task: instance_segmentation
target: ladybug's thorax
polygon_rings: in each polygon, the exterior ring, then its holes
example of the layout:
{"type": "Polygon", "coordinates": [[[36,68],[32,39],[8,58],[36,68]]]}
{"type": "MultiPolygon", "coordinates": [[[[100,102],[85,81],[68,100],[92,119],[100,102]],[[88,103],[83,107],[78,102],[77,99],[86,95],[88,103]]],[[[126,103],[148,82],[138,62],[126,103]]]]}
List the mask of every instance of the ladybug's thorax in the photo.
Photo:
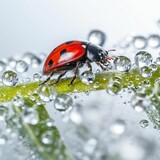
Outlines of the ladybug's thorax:
{"type": "Polygon", "coordinates": [[[102,62],[103,64],[103,61],[107,58],[105,58],[108,54],[108,52],[101,47],[97,45],[95,45],[91,43],[87,46],[87,50],[86,53],[87,51],[86,55],[87,53],[87,58],[92,62],[102,62]]]}

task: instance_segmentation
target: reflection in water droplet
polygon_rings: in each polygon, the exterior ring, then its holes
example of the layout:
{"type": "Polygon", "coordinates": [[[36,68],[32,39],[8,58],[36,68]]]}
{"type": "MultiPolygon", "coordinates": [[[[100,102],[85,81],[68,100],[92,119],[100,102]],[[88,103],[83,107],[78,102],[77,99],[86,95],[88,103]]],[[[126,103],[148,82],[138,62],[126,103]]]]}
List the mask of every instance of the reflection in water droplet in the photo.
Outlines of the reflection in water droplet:
{"type": "Polygon", "coordinates": [[[126,129],[126,125],[124,121],[119,119],[116,120],[112,123],[110,127],[110,131],[115,134],[119,134],[119,135],[123,133],[124,133],[125,129],[126,129]]]}
{"type": "Polygon", "coordinates": [[[68,95],[62,94],[58,94],[60,95],[57,95],[54,101],[54,106],[56,110],[61,111],[71,110],[73,105],[73,101],[71,97],[68,95]]]}
{"type": "Polygon", "coordinates": [[[25,61],[21,60],[19,60],[18,62],[17,60],[16,67],[16,71],[22,73],[27,71],[28,69],[28,65],[25,61]]]}
{"type": "Polygon", "coordinates": [[[143,77],[148,78],[152,76],[152,69],[146,66],[142,67],[140,71],[141,71],[142,78],[143,77]]]}
{"type": "Polygon", "coordinates": [[[104,43],[106,39],[106,36],[102,31],[98,30],[94,30],[90,32],[88,36],[88,40],[92,43],[98,45],[103,46],[104,43]]]}
{"type": "Polygon", "coordinates": [[[139,123],[141,127],[141,128],[145,128],[148,127],[149,123],[147,120],[141,120],[139,123]]]}
{"type": "Polygon", "coordinates": [[[142,51],[138,52],[135,56],[134,61],[135,59],[135,64],[139,67],[148,66],[152,64],[152,59],[153,61],[151,54],[144,51],[142,51]]]}
{"type": "Polygon", "coordinates": [[[154,48],[156,48],[160,46],[160,36],[158,35],[150,35],[148,39],[148,43],[149,47],[154,48]]]}
{"type": "Polygon", "coordinates": [[[47,145],[48,145],[52,144],[53,140],[53,135],[52,131],[46,131],[46,132],[42,134],[41,138],[43,143],[47,145]]]}
{"type": "Polygon", "coordinates": [[[157,64],[155,63],[153,63],[149,66],[150,68],[153,72],[157,70],[158,68],[157,64]]]}
{"type": "Polygon", "coordinates": [[[147,41],[145,37],[141,36],[135,36],[133,40],[133,44],[136,49],[142,49],[146,48],[147,44],[147,41]]]}
{"type": "Polygon", "coordinates": [[[81,74],[80,78],[82,82],[88,85],[94,82],[95,78],[95,74],[93,72],[89,71],[85,71],[81,74]]]}
{"type": "Polygon", "coordinates": [[[114,63],[116,70],[120,71],[125,72],[129,71],[131,67],[131,63],[130,59],[124,56],[119,56],[115,58],[114,63]]]}
{"type": "Polygon", "coordinates": [[[7,71],[3,73],[2,77],[2,81],[4,85],[9,86],[15,86],[16,85],[18,81],[18,77],[16,73],[12,71],[7,71]]]}
{"type": "Polygon", "coordinates": [[[145,94],[141,93],[138,93],[134,95],[131,100],[131,104],[134,109],[138,112],[141,112],[145,110],[149,107],[151,103],[150,99],[148,99],[148,98],[145,94]]]}
{"type": "Polygon", "coordinates": [[[32,125],[36,125],[39,121],[39,116],[37,111],[35,110],[37,109],[31,108],[25,108],[25,109],[22,113],[22,119],[24,122],[25,123],[31,124],[32,125]]]}

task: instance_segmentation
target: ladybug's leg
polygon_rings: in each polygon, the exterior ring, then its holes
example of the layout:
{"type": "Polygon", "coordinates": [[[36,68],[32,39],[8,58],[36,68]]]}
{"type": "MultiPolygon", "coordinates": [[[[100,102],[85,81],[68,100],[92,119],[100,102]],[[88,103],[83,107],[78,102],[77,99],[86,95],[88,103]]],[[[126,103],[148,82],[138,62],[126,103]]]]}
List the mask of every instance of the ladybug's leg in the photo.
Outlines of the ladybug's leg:
{"type": "Polygon", "coordinates": [[[51,73],[47,79],[43,82],[39,85],[43,85],[49,81],[52,76],[53,76],[55,72],[54,71],[52,72],[51,73]]]}
{"type": "Polygon", "coordinates": [[[92,71],[92,67],[89,61],[87,60],[86,62],[89,69],[89,71],[93,72],[92,71]]]}
{"type": "Polygon", "coordinates": [[[82,62],[77,62],[77,64],[74,72],[74,76],[71,81],[69,85],[68,86],[72,85],[76,78],[78,73],[79,66],[81,63],[82,62]]]}
{"type": "Polygon", "coordinates": [[[98,62],[96,62],[97,65],[101,67],[102,70],[106,70],[106,69],[103,65],[102,63],[98,62]]]}
{"type": "Polygon", "coordinates": [[[58,78],[54,84],[60,83],[59,82],[63,76],[68,72],[66,71],[65,71],[61,74],[60,74],[58,78]]]}

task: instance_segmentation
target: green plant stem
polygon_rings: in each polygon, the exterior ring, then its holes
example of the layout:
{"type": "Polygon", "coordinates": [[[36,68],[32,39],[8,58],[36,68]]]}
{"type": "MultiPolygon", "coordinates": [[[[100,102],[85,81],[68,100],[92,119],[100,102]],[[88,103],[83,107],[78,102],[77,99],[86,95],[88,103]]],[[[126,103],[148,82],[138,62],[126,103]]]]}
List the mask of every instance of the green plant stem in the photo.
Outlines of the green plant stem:
{"type": "MultiPolygon", "coordinates": [[[[121,78],[121,87],[123,88],[127,88],[132,85],[135,87],[142,85],[149,82],[152,85],[150,86],[154,86],[155,80],[159,78],[160,76],[160,65],[158,68],[153,74],[150,78],[146,78],[142,77],[140,72],[138,68],[132,70],[128,72],[122,73],[124,72],[117,72],[113,71],[105,72],[98,74],[96,74],[96,77],[93,84],[87,85],[81,82],[80,78],[77,78],[72,86],[68,86],[71,80],[71,78],[67,78],[62,80],[61,81],[59,84],[55,85],[55,87],[57,90],[59,94],[64,93],[82,92],[98,90],[102,90],[106,88],[106,87],[114,77],[118,77],[117,76],[121,78]]],[[[11,101],[16,95],[20,95],[24,97],[29,97],[35,92],[39,85],[39,83],[37,82],[31,82],[31,83],[16,85],[18,86],[10,87],[4,86],[0,87],[0,102],[4,102],[11,101]]],[[[50,82],[52,83],[55,81],[54,80],[50,82]]]]}

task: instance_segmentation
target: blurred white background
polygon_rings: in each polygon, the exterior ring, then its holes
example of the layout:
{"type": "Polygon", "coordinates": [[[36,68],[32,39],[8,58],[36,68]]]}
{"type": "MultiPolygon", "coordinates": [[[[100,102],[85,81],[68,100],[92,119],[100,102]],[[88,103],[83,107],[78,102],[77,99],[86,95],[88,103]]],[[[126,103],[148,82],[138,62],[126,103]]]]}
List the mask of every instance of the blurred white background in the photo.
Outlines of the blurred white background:
{"type": "Polygon", "coordinates": [[[156,22],[159,18],[159,12],[160,0],[109,0],[81,0],[77,1],[73,0],[13,0],[10,1],[6,0],[0,0],[0,19],[1,23],[0,28],[0,50],[1,58],[22,54],[28,51],[42,51],[49,52],[60,43],[67,40],[78,39],[86,39],[88,34],[90,30],[95,29],[99,29],[103,31],[107,34],[107,42],[105,45],[105,47],[109,46],[118,41],[119,39],[132,32],[143,34],[153,32],[157,32],[158,28],[156,28],[156,22]]]}

